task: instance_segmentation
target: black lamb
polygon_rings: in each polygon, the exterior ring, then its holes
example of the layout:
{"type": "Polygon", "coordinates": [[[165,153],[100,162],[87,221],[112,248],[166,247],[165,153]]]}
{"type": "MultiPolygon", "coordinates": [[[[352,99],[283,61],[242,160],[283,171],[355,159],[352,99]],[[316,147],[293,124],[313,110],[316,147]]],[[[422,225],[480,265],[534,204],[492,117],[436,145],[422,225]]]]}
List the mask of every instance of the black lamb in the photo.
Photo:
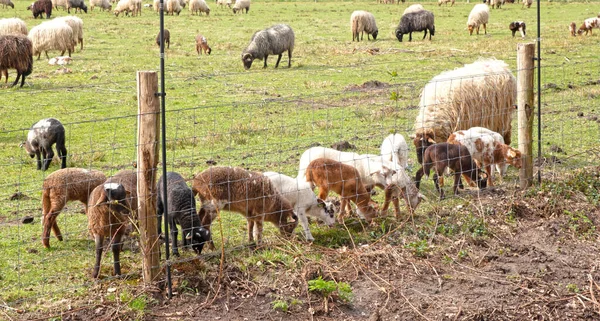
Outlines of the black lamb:
{"type": "Polygon", "coordinates": [[[61,168],[66,168],[66,164],[67,150],[65,146],[65,130],[61,122],[54,118],[47,118],[39,121],[32,126],[28,133],[27,139],[24,144],[25,149],[29,154],[31,158],[36,157],[37,159],[37,169],[44,171],[48,168],[54,156],[52,145],[56,144],[57,153],[62,163],[61,168]]]}
{"type": "Polygon", "coordinates": [[[429,40],[431,40],[431,36],[435,35],[434,16],[432,12],[425,10],[420,11],[407,13],[402,16],[399,24],[395,32],[397,38],[401,43],[404,34],[409,34],[409,41],[412,41],[412,32],[419,31],[424,31],[423,40],[427,35],[428,29],[430,35],[429,40]]]}

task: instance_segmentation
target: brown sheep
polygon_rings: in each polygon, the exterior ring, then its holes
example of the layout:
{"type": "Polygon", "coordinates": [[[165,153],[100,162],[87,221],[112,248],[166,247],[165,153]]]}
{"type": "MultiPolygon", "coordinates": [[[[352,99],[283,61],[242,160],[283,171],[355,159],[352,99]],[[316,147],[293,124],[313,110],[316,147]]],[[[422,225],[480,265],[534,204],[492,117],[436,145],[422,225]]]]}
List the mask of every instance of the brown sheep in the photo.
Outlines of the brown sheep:
{"type": "Polygon", "coordinates": [[[332,190],[341,196],[340,214],[339,217],[343,221],[343,216],[350,201],[355,203],[360,214],[362,214],[369,223],[377,214],[377,204],[372,201],[368,192],[362,182],[358,171],[353,167],[334,160],[323,158],[319,158],[310,162],[306,170],[306,181],[319,187],[319,199],[326,199],[329,191],[332,190]]]}
{"type": "MultiPolygon", "coordinates": [[[[167,44],[167,48],[171,47],[170,46],[170,33],[168,29],[164,29],[163,33],[164,35],[164,43],[167,44]]],[[[156,43],[160,48],[160,32],[159,32],[156,38],[156,43]]]]}
{"type": "MultiPolygon", "coordinates": [[[[290,235],[298,224],[298,220],[291,205],[275,188],[268,177],[259,172],[248,171],[238,167],[229,167],[215,166],[205,170],[194,177],[192,187],[194,195],[198,195],[202,203],[201,211],[207,208],[207,203],[211,203],[220,209],[237,212],[247,217],[248,225],[248,239],[251,244],[256,239],[257,245],[262,242],[263,221],[267,221],[273,223],[283,235],[290,235]],[[291,217],[293,221],[287,221],[291,217]]],[[[216,218],[216,210],[207,215],[201,214],[203,227],[210,229],[211,222],[216,218]]]]}
{"type": "Polygon", "coordinates": [[[202,54],[202,53],[210,55],[212,50],[211,49],[208,45],[206,37],[200,34],[198,34],[195,39],[196,41],[196,49],[198,54],[202,54]]]}
{"type": "Polygon", "coordinates": [[[51,228],[59,241],[63,240],[62,235],[56,221],[58,215],[64,207],[70,201],[80,201],[85,205],[87,213],[87,206],[90,193],[97,186],[101,184],[106,180],[106,176],[102,172],[93,170],[89,170],[82,168],[65,168],[56,171],[46,177],[43,183],[42,190],[43,229],[42,238],[43,247],[50,248],[49,236],[51,228]]]}

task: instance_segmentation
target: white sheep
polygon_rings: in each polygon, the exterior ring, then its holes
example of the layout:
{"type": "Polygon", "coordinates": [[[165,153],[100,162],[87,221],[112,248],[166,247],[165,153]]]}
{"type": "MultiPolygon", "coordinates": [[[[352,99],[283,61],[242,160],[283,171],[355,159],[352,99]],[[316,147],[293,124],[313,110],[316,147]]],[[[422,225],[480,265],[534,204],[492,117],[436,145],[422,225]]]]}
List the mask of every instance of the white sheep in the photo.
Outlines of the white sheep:
{"type": "Polygon", "coordinates": [[[238,11],[242,13],[245,8],[246,15],[248,13],[250,6],[250,0],[237,0],[233,6],[232,10],[235,15],[238,11]]]}
{"type": "Polygon", "coordinates": [[[230,0],[217,0],[216,2],[219,7],[224,7],[222,6],[227,5],[227,7],[231,8],[231,5],[232,1],[230,0]]]}
{"type": "Polygon", "coordinates": [[[189,9],[192,15],[195,13],[200,16],[200,13],[205,12],[207,16],[209,15],[210,11],[210,9],[205,1],[206,0],[190,0],[189,5],[189,9]]]}
{"type": "Polygon", "coordinates": [[[483,27],[485,34],[487,34],[486,26],[489,20],[490,11],[486,3],[478,4],[474,6],[470,13],[468,17],[467,27],[471,36],[475,29],[478,35],[479,33],[480,26],[484,26],[483,27]]]}
{"type": "Polygon", "coordinates": [[[102,11],[107,10],[112,10],[112,5],[109,0],[90,0],[89,3],[90,10],[94,11],[93,10],[96,6],[100,7],[102,11]]]}
{"type": "Polygon", "coordinates": [[[169,14],[174,15],[174,14],[175,12],[178,16],[182,9],[179,1],[180,0],[166,0],[166,13],[169,14]]]}
{"type": "Polygon", "coordinates": [[[438,0],[438,6],[441,6],[442,4],[446,4],[446,7],[448,3],[451,3],[451,6],[453,6],[455,2],[455,0],[438,0]]]}
{"type": "Polygon", "coordinates": [[[317,198],[313,192],[310,185],[303,176],[302,179],[290,177],[286,175],[274,172],[264,172],[263,175],[267,176],[278,191],[289,201],[298,217],[306,237],[307,241],[311,242],[315,240],[310,231],[307,216],[312,216],[322,221],[328,226],[334,225],[335,220],[333,204],[317,198]]]}
{"type": "Polygon", "coordinates": [[[400,165],[402,168],[406,169],[408,166],[408,146],[404,137],[400,134],[391,134],[384,139],[380,148],[383,159],[400,165]]]}
{"type": "Polygon", "coordinates": [[[522,7],[528,6],[526,7],[529,8],[530,8],[533,2],[533,0],[523,0],[522,3],[523,3],[522,7]]]}
{"type": "Polygon", "coordinates": [[[53,19],[56,20],[63,21],[71,27],[73,31],[73,42],[74,42],[73,46],[76,46],[78,42],[80,45],[80,50],[84,49],[83,48],[83,20],[75,16],[63,16],[65,17],[60,17],[53,19]]]}
{"type": "Polygon", "coordinates": [[[418,12],[426,9],[420,4],[414,4],[408,7],[404,10],[403,15],[409,13],[418,12]]]}
{"type": "Polygon", "coordinates": [[[62,56],[67,50],[70,57],[74,50],[73,37],[73,29],[63,21],[59,20],[50,20],[43,23],[32,28],[27,36],[31,40],[33,47],[33,56],[38,55],[38,61],[40,58],[42,50],[45,52],[47,58],[49,59],[48,50],[60,50],[62,56]]]}
{"type": "Polygon", "coordinates": [[[375,17],[369,12],[360,10],[353,12],[350,19],[352,35],[352,41],[359,41],[363,39],[364,32],[366,32],[368,36],[368,40],[370,40],[370,35],[373,36],[373,40],[376,40],[378,33],[378,29],[376,24],[375,17]],[[359,33],[361,37],[359,38],[359,33]]]}
{"type": "Polygon", "coordinates": [[[129,15],[131,12],[132,16],[136,16],[138,13],[141,14],[141,1],[139,0],[119,0],[113,12],[118,17],[121,12],[125,12],[125,15],[129,15]]]}
{"type": "Polygon", "coordinates": [[[28,32],[27,27],[24,21],[18,18],[6,18],[4,19],[0,19],[0,35],[19,34],[27,36],[28,32]]]}
{"type": "Polygon", "coordinates": [[[63,7],[64,10],[67,10],[68,4],[68,0],[52,0],[52,4],[55,9],[58,9],[58,7],[63,7]]]}

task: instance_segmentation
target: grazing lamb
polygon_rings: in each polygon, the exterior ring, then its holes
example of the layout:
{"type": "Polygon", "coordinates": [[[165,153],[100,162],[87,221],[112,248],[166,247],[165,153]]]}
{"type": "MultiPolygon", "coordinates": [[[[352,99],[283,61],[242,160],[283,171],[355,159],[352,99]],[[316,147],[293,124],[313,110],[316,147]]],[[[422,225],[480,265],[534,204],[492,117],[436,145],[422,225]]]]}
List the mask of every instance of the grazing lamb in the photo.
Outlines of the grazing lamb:
{"type": "Polygon", "coordinates": [[[22,145],[30,156],[32,158],[36,157],[37,161],[37,169],[44,171],[48,168],[54,155],[52,145],[56,144],[57,152],[62,163],[61,168],[66,168],[66,164],[67,150],[65,146],[65,130],[60,121],[54,118],[47,118],[39,121],[32,126],[28,133],[26,141],[22,145]]]}
{"type": "MultiPolygon", "coordinates": [[[[261,173],[249,171],[238,167],[231,167],[213,166],[194,176],[192,189],[195,195],[197,194],[202,202],[202,208],[207,203],[211,203],[220,209],[237,212],[245,216],[248,222],[248,239],[251,244],[256,239],[257,244],[262,243],[263,222],[268,221],[274,224],[280,231],[282,235],[291,235],[298,223],[297,217],[294,213],[291,205],[277,190],[268,178],[261,173]]],[[[217,213],[212,211],[210,215],[203,215],[202,222],[203,226],[209,228],[217,213]]]]}
{"type": "Polygon", "coordinates": [[[489,14],[490,16],[489,7],[485,4],[477,4],[471,11],[468,18],[467,25],[468,30],[470,35],[472,35],[474,29],[478,35],[479,33],[480,26],[484,26],[483,27],[485,34],[487,34],[486,26],[489,20],[489,14]]]}
{"type": "Polygon", "coordinates": [[[577,34],[577,27],[575,22],[571,22],[571,24],[569,26],[569,31],[571,35],[571,36],[575,37],[577,34]]]}
{"type": "Polygon", "coordinates": [[[225,5],[230,8],[231,8],[231,6],[232,0],[217,0],[216,2],[219,7],[221,8],[225,5]]]}
{"type": "Polygon", "coordinates": [[[600,26],[600,18],[596,17],[592,17],[592,18],[585,19],[583,24],[580,26],[578,31],[576,32],[580,35],[582,35],[584,31],[586,36],[588,35],[588,31],[592,36],[593,34],[593,28],[599,28],[600,26]]]}
{"type": "Polygon", "coordinates": [[[45,52],[47,59],[49,59],[48,50],[57,50],[61,51],[61,57],[67,51],[70,58],[75,46],[73,42],[73,30],[65,21],[59,20],[51,20],[53,21],[48,21],[34,27],[29,32],[28,37],[31,41],[33,46],[33,56],[38,55],[38,61],[40,58],[42,52],[45,52]]]}
{"type": "Polygon", "coordinates": [[[113,12],[114,13],[116,17],[118,17],[120,13],[125,12],[126,17],[127,16],[128,16],[130,12],[132,16],[136,16],[137,14],[141,14],[141,1],[133,0],[119,0],[113,12]]]}
{"type": "Polygon", "coordinates": [[[417,188],[419,188],[419,183],[423,174],[429,176],[431,168],[434,168],[434,175],[433,177],[436,189],[440,194],[440,200],[444,199],[444,192],[441,188],[443,185],[443,175],[447,167],[454,171],[454,185],[453,190],[455,195],[458,194],[458,190],[461,173],[469,183],[476,182],[477,186],[481,189],[486,187],[486,175],[481,173],[477,166],[474,162],[468,150],[465,146],[446,143],[438,143],[427,148],[424,153],[423,158],[423,166],[417,174],[417,188]]]}
{"type": "Polygon", "coordinates": [[[210,9],[205,1],[206,0],[190,0],[189,5],[189,9],[192,15],[196,14],[199,15],[203,12],[208,16],[210,12],[210,9]]]}
{"type": "Polygon", "coordinates": [[[404,137],[400,134],[391,134],[384,139],[380,148],[383,159],[400,165],[405,170],[408,166],[408,146],[404,137]]]}
{"type": "Polygon", "coordinates": [[[376,40],[378,34],[378,30],[375,19],[374,15],[370,12],[359,10],[352,13],[350,20],[352,35],[352,41],[361,41],[366,31],[369,41],[372,34],[374,40],[376,40]]]}
{"type": "Polygon", "coordinates": [[[455,2],[455,0],[438,0],[438,6],[441,6],[442,4],[446,4],[446,7],[448,3],[451,3],[451,6],[453,6],[455,2]]]}
{"type": "Polygon", "coordinates": [[[412,215],[421,201],[426,199],[424,195],[420,193],[412,179],[404,169],[400,168],[392,176],[389,183],[385,189],[385,197],[384,204],[382,208],[382,213],[385,213],[388,209],[390,202],[394,204],[396,218],[400,218],[399,198],[401,197],[405,200],[408,212],[412,215]]]}
{"type": "Polygon", "coordinates": [[[22,19],[18,18],[5,18],[0,20],[0,35],[23,35],[27,36],[28,32],[27,27],[25,23],[22,19]]]}
{"type": "Polygon", "coordinates": [[[197,52],[199,55],[203,53],[206,54],[210,55],[212,50],[211,50],[210,46],[208,46],[207,40],[203,35],[199,34],[195,37],[196,44],[196,48],[197,52]]]}
{"type": "Polygon", "coordinates": [[[403,15],[408,14],[406,13],[411,13],[420,11],[425,10],[423,6],[420,4],[414,4],[408,7],[404,10],[403,15]]]}
{"type": "Polygon", "coordinates": [[[34,18],[35,20],[39,15],[41,20],[43,17],[42,13],[45,13],[47,19],[50,19],[52,12],[53,5],[51,0],[37,0],[31,5],[27,7],[27,10],[31,10],[34,18]]]}
{"type": "Polygon", "coordinates": [[[0,0],[0,4],[1,4],[3,8],[10,7],[14,9],[14,5],[11,0],[0,0]]]}
{"type": "Polygon", "coordinates": [[[487,174],[487,186],[493,186],[493,172],[491,168],[494,164],[502,176],[506,169],[505,164],[514,166],[521,169],[521,152],[505,144],[503,137],[499,134],[486,128],[478,127],[473,127],[468,130],[458,131],[450,135],[447,142],[451,144],[463,145],[468,149],[471,156],[478,164],[484,168],[487,174]]]}
{"type": "Polygon", "coordinates": [[[50,244],[49,240],[50,236],[50,230],[52,230],[59,241],[63,241],[62,235],[57,223],[57,218],[60,213],[66,204],[71,201],[79,201],[83,203],[87,210],[88,199],[90,194],[95,187],[101,184],[107,179],[103,172],[93,170],[89,170],[82,168],[65,168],[56,171],[46,177],[43,183],[42,192],[43,229],[42,236],[42,243],[45,248],[49,248],[50,244]]]}
{"type": "Polygon", "coordinates": [[[235,15],[238,11],[242,13],[245,8],[245,12],[247,15],[250,7],[250,0],[237,0],[233,6],[232,10],[235,15]]]}
{"type": "Polygon", "coordinates": [[[530,8],[533,2],[533,0],[523,0],[522,3],[523,3],[522,7],[528,6],[526,7],[529,8],[530,8]]]}
{"type": "Polygon", "coordinates": [[[322,199],[317,198],[313,192],[310,184],[306,182],[304,178],[293,178],[286,175],[274,172],[266,172],[262,174],[269,178],[276,189],[289,201],[298,217],[306,237],[307,241],[311,242],[315,240],[310,231],[307,216],[312,216],[324,222],[328,226],[335,224],[334,205],[330,202],[326,202],[322,199]]]}
{"type": "Polygon", "coordinates": [[[71,8],[75,8],[75,12],[77,12],[77,10],[87,13],[87,7],[85,4],[84,0],[68,0],[67,5],[67,11],[70,15],[70,10],[71,8]]]}
{"type": "Polygon", "coordinates": [[[494,8],[499,9],[505,2],[505,0],[490,0],[489,3],[489,4],[493,10],[494,8]]]}
{"type": "Polygon", "coordinates": [[[326,199],[330,190],[336,192],[341,198],[339,220],[343,222],[343,218],[350,201],[356,204],[358,214],[364,216],[367,222],[371,222],[373,218],[377,216],[378,207],[376,203],[371,200],[370,194],[362,183],[360,173],[353,167],[331,159],[323,158],[319,158],[310,162],[305,172],[306,181],[319,187],[319,199],[326,199]]]}
{"type": "Polygon", "coordinates": [[[112,5],[109,0],[90,0],[90,2],[89,6],[91,11],[93,11],[96,6],[100,7],[102,11],[108,10],[111,11],[112,9],[112,5]]]}
{"type": "Polygon", "coordinates": [[[292,53],[294,48],[295,38],[294,32],[290,26],[285,24],[278,24],[269,28],[255,32],[248,46],[242,51],[242,61],[246,70],[250,69],[252,64],[255,59],[264,60],[263,68],[267,68],[267,61],[268,55],[279,55],[275,67],[277,68],[284,52],[288,51],[288,68],[291,68],[291,63],[292,53]]]}
{"type": "MultiPolygon", "coordinates": [[[[165,43],[166,44],[168,49],[170,46],[170,32],[168,29],[164,29],[163,32],[164,42],[163,47],[165,43]]],[[[156,38],[156,44],[160,47],[161,40],[160,37],[160,32],[159,32],[156,38]]]]}
{"type": "Polygon", "coordinates": [[[176,13],[178,16],[182,10],[179,0],[166,0],[166,13],[172,15],[173,15],[176,13]]]}
{"type": "Polygon", "coordinates": [[[74,42],[73,46],[76,46],[79,42],[81,51],[83,48],[83,20],[75,16],[63,16],[65,17],[60,17],[53,19],[55,20],[64,21],[66,24],[70,26],[73,32],[73,42],[74,42]]]}
{"type": "Polygon", "coordinates": [[[16,85],[21,78],[21,83],[20,87],[23,87],[26,77],[32,73],[33,58],[32,53],[32,43],[26,36],[20,35],[0,35],[0,69],[6,78],[6,83],[8,80],[8,69],[16,69],[17,73],[17,77],[11,87],[16,85]]]}
{"type": "Polygon", "coordinates": [[[512,32],[512,36],[515,37],[515,33],[518,31],[520,31],[522,38],[525,38],[526,34],[526,27],[525,22],[521,21],[514,21],[509,24],[509,28],[512,32]]]}
{"type": "Polygon", "coordinates": [[[429,41],[435,33],[434,16],[432,12],[425,10],[420,10],[420,11],[404,14],[401,18],[400,22],[395,32],[397,38],[401,43],[404,34],[409,34],[409,42],[412,41],[412,32],[419,31],[424,31],[424,35],[423,40],[427,35],[428,30],[430,35],[429,41]]]}
{"type": "Polygon", "coordinates": [[[122,248],[121,240],[131,222],[135,220],[137,211],[137,176],[135,172],[126,170],[117,173],[106,181],[105,183],[96,187],[90,195],[87,211],[88,221],[88,228],[95,242],[95,263],[92,275],[93,279],[99,277],[101,259],[104,248],[104,239],[109,236],[109,244],[112,244],[112,248],[114,263],[113,263],[115,275],[121,275],[119,254],[122,248]]]}
{"type": "Polygon", "coordinates": [[[159,218],[158,231],[160,235],[161,229],[160,221],[166,206],[168,210],[168,219],[172,243],[172,255],[179,256],[177,236],[178,232],[177,224],[181,225],[184,246],[187,246],[188,240],[192,249],[199,255],[202,251],[203,247],[206,242],[211,241],[210,232],[202,226],[201,220],[196,212],[196,201],[193,193],[186,183],[184,178],[180,174],[173,172],[168,172],[166,176],[167,190],[167,203],[164,199],[164,176],[160,178],[157,184],[157,214],[159,218]]]}

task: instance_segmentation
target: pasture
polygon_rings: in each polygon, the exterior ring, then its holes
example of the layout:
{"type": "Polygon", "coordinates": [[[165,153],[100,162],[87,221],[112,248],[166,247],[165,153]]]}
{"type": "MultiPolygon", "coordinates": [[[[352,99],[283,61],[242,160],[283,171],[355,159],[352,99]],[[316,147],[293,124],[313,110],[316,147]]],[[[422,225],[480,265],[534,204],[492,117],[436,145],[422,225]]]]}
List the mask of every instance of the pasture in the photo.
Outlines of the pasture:
{"type": "MultiPolygon", "coordinates": [[[[41,187],[44,177],[60,167],[56,158],[47,172],[35,171],[35,162],[19,147],[31,125],[46,116],[60,119],[67,131],[68,166],[98,169],[109,175],[131,166],[135,160],[137,120],[136,70],[159,70],[158,15],[147,7],[139,17],[124,17],[97,10],[75,14],[84,20],[84,50],[77,49],[67,72],[43,59],[36,60],[24,88],[0,88],[0,187],[0,319],[140,319],[197,319],[208,313],[228,320],[255,319],[443,320],[590,319],[599,318],[598,232],[600,191],[598,162],[600,135],[600,86],[597,50],[599,35],[570,37],[567,24],[598,15],[598,3],[542,2],[542,159],[536,160],[535,172],[541,169],[543,183],[525,191],[518,190],[518,171],[512,167],[497,188],[479,192],[471,189],[439,203],[431,180],[424,180],[421,190],[430,199],[419,206],[412,222],[401,203],[404,217],[383,216],[371,227],[354,218],[332,228],[310,224],[316,242],[307,244],[299,227],[292,239],[281,238],[272,225],[266,223],[266,245],[254,251],[246,247],[246,222],[240,214],[228,213],[212,225],[217,251],[205,251],[199,260],[189,250],[173,261],[175,296],[167,305],[163,289],[142,287],[141,259],[135,231],[121,256],[124,278],[112,278],[111,254],[105,254],[99,282],[91,279],[94,251],[82,205],[70,202],[58,219],[66,239],[62,243],[52,237],[50,250],[41,247],[41,187]],[[321,277],[337,286],[332,292],[310,282],[321,277]],[[20,224],[24,216],[34,216],[34,224],[20,224]],[[349,285],[354,298],[347,297],[342,285],[349,285]],[[224,266],[220,266],[220,246],[225,250],[224,266]]],[[[420,90],[434,76],[486,56],[504,60],[516,75],[516,47],[519,42],[536,40],[536,9],[511,3],[491,12],[487,35],[469,36],[465,22],[474,3],[458,2],[452,7],[430,2],[421,3],[435,14],[436,30],[432,40],[421,40],[421,33],[413,33],[413,42],[398,42],[393,33],[405,8],[412,3],[378,4],[374,0],[325,2],[253,1],[248,14],[236,14],[209,1],[210,16],[191,16],[187,6],[179,16],[165,16],[165,27],[171,31],[171,43],[165,54],[168,169],[189,177],[214,163],[295,175],[300,154],[310,146],[347,141],[356,146],[356,153],[378,153],[382,138],[395,131],[409,138],[418,108],[420,90]],[[288,23],[297,36],[290,69],[285,54],[278,69],[274,69],[276,57],[270,56],[266,70],[258,60],[245,72],[240,58],[253,33],[277,23],[288,23]],[[376,41],[352,42],[349,19],[355,9],[374,13],[380,31],[376,41]],[[512,37],[507,25],[514,20],[527,21],[527,38],[512,37]],[[212,49],[212,55],[196,55],[194,36],[203,33],[212,49]]],[[[30,1],[14,0],[15,8],[0,8],[0,18],[20,17],[30,29],[39,23],[26,9],[30,1]]],[[[414,148],[409,140],[411,175],[418,169],[414,148]]],[[[517,140],[516,112],[513,118],[513,148],[517,140]]],[[[63,9],[53,10],[53,17],[68,15],[63,9]]]]}

